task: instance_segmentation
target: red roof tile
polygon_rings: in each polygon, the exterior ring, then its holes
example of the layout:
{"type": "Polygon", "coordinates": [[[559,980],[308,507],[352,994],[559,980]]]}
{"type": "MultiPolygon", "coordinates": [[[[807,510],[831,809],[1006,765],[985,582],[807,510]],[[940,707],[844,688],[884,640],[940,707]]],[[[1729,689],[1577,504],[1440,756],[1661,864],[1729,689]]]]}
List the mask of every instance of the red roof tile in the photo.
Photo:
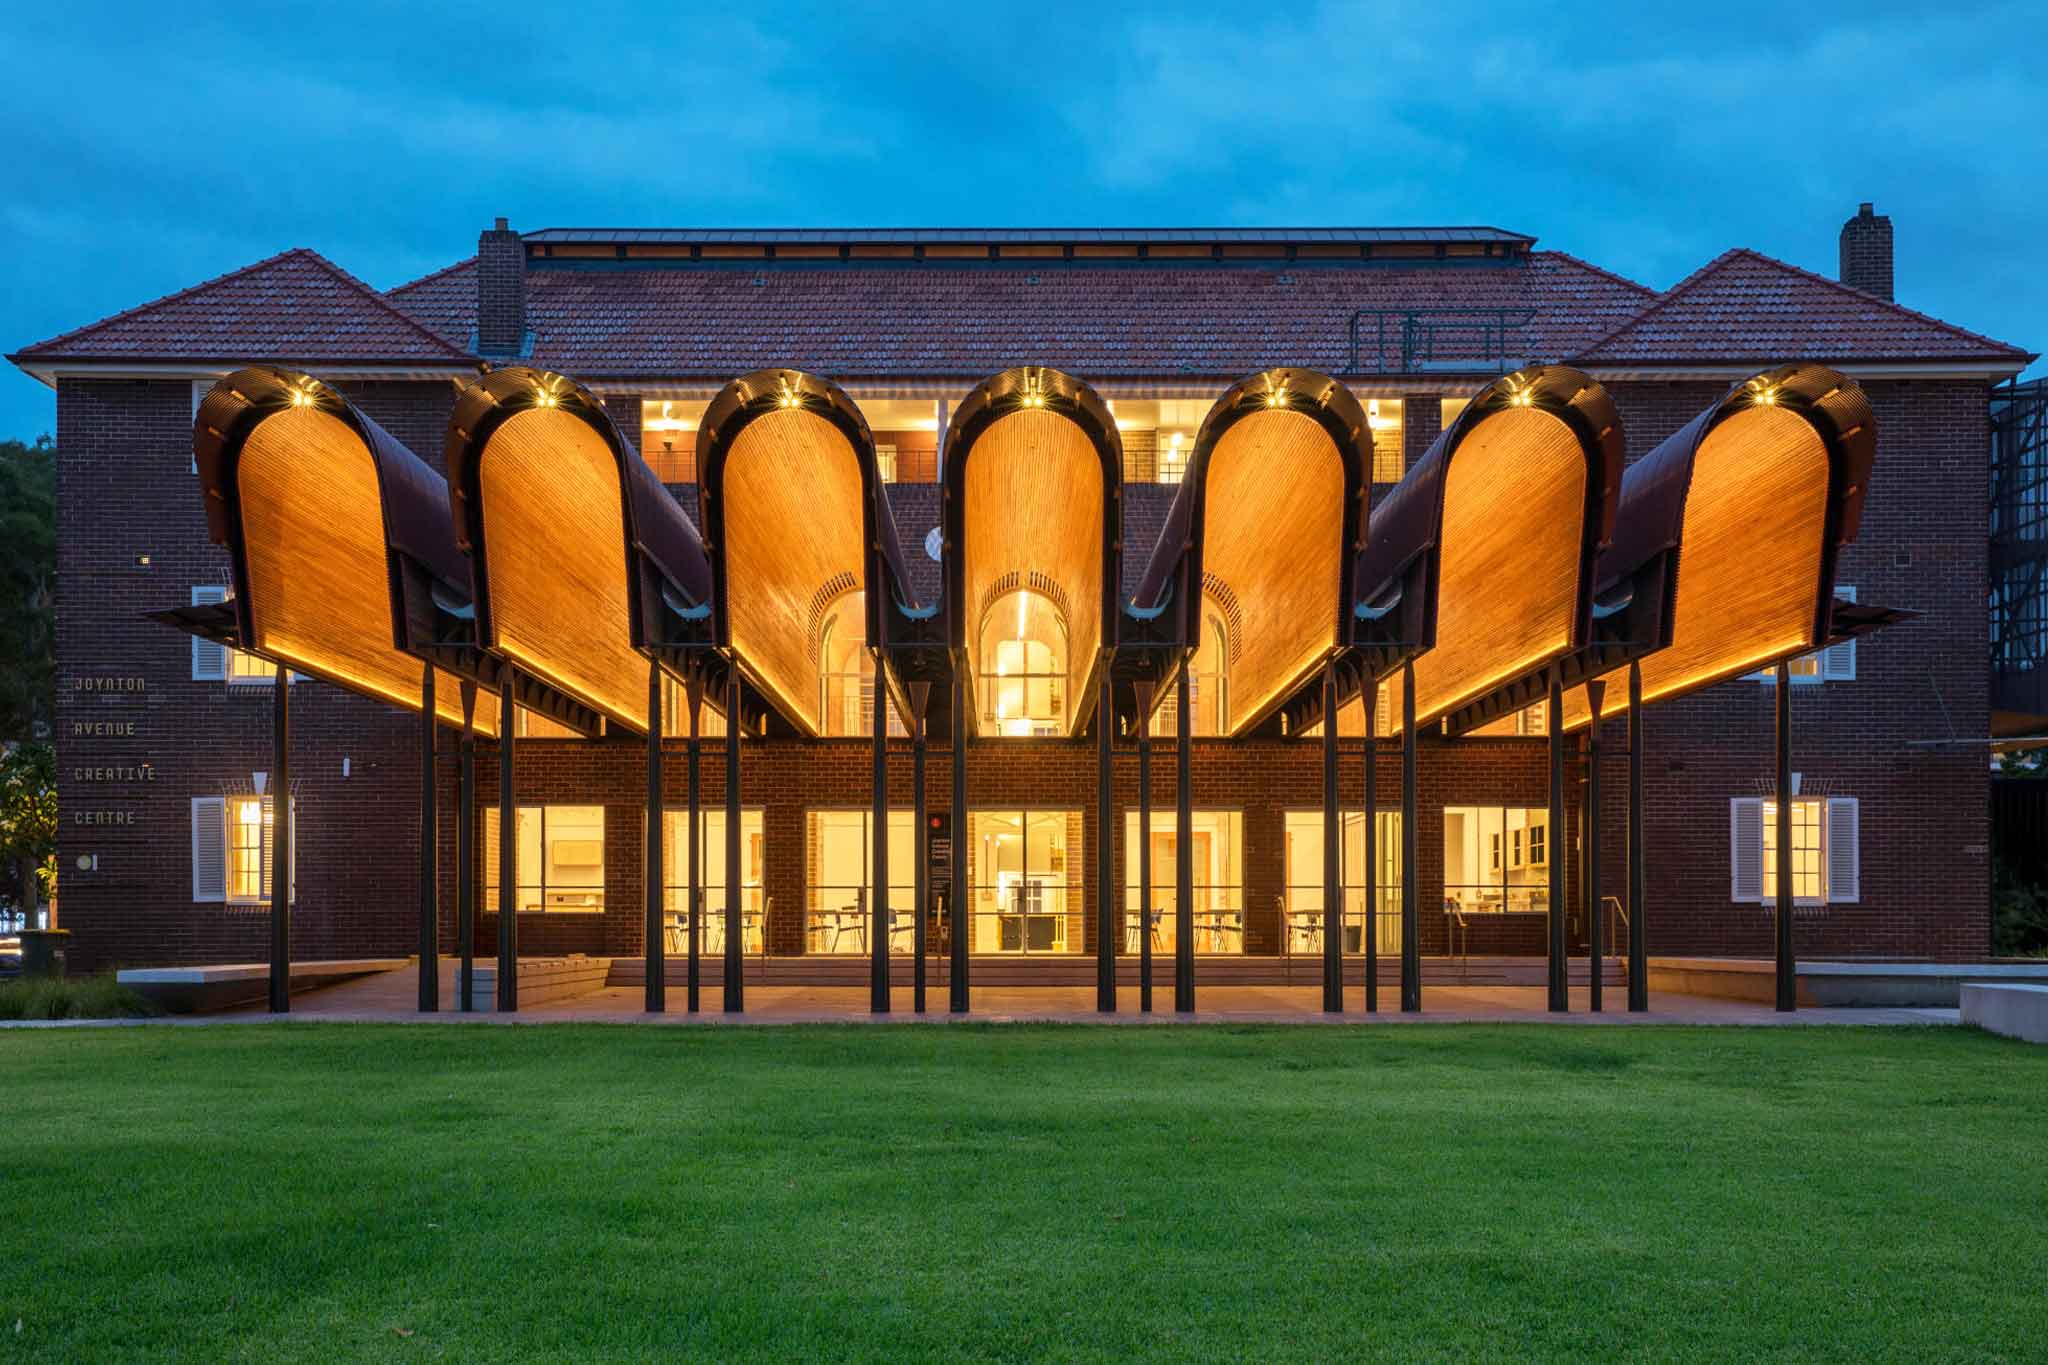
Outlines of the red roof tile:
{"type": "Polygon", "coordinates": [[[477,259],[473,256],[387,291],[385,297],[390,303],[452,345],[465,350],[469,347],[475,330],[476,288],[474,272],[477,259]]]}
{"type": "Polygon", "coordinates": [[[464,363],[469,359],[465,352],[412,319],[371,288],[311,250],[300,247],[30,347],[12,357],[19,362],[59,359],[241,361],[464,363]]]}
{"type": "Polygon", "coordinates": [[[1596,363],[1734,361],[1929,359],[2028,359],[2028,353],[1747,249],[1726,252],[1664,293],[1636,317],[1576,353],[1575,361],[1596,363]]]}
{"type": "MultiPolygon", "coordinates": [[[[982,375],[1019,363],[1049,364],[1086,376],[1232,376],[1287,363],[1338,372],[1398,366],[1399,319],[1390,317],[1383,341],[1372,316],[1363,317],[1361,354],[1353,365],[1350,323],[1363,310],[1528,310],[1528,326],[1508,335],[1508,356],[1556,356],[1583,345],[1640,309],[1653,292],[1557,253],[1533,253],[1526,266],[1453,265],[1382,268],[1290,267],[1009,267],[713,268],[633,270],[537,268],[528,275],[532,361],[569,373],[602,377],[641,374],[726,376],[773,363],[839,376],[982,375]]],[[[416,283],[398,302],[447,337],[468,329],[453,272],[416,283]]],[[[1469,359],[1485,370],[1479,339],[1471,323],[1440,338],[1436,361],[1469,359]]]]}

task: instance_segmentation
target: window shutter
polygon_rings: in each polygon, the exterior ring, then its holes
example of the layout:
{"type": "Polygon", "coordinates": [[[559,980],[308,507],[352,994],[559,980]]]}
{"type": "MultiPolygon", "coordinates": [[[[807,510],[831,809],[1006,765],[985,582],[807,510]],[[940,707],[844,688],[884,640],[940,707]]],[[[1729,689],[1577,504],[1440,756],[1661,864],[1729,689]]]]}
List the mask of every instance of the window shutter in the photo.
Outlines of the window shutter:
{"type": "Polygon", "coordinates": [[[1758,798],[1735,798],[1730,800],[1731,860],[1731,900],[1740,903],[1760,903],[1763,898],[1763,853],[1762,800],[1758,798]]]}
{"type": "MultiPolygon", "coordinates": [[[[1820,674],[1825,681],[1845,681],[1854,680],[1856,676],[1856,642],[1852,639],[1826,648],[1822,652],[1820,674]]],[[[1856,601],[1856,591],[1854,587],[1837,585],[1834,596],[1839,600],[1852,603],[1856,601]]]]}
{"type": "MultiPolygon", "coordinates": [[[[263,799],[264,841],[262,850],[261,897],[267,902],[273,895],[274,854],[276,846],[274,818],[274,797],[266,795],[263,799]]],[[[289,898],[294,904],[296,900],[296,862],[298,847],[295,798],[287,803],[288,828],[291,835],[289,898]]]]}
{"type": "MultiPolygon", "coordinates": [[[[228,651],[225,646],[193,636],[191,640],[192,676],[193,680],[224,681],[228,675],[228,651]]],[[[227,600],[226,588],[219,585],[202,585],[191,588],[191,605],[216,604],[227,600]]]]}
{"type": "Polygon", "coordinates": [[[498,908],[499,840],[499,810],[494,803],[483,811],[481,844],[483,863],[482,874],[479,880],[482,890],[481,906],[484,910],[495,913],[498,908]]]}
{"type": "Polygon", "coordinates": [[[1836,904],[1854,904],[1858,902],[1860,890],[1860,812],[1858,798],[1830,797],[1827,803],[1826,845],[1827,865],[1827,901],[1836,904]]]}
{"type": "Polygon", "coordinates": [[[193,797],[191,801],[192,897],[195,902],[221,902],[225,901],[226,861],[224,797],[193,797]]]}

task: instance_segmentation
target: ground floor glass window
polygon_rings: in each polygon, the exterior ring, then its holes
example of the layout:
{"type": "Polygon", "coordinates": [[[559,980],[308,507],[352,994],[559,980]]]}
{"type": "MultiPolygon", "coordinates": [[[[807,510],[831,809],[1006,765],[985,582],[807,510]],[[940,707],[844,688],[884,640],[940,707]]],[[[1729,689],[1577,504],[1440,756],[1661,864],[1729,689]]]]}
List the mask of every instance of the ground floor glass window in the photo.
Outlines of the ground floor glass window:
{"type": "MultiPolygon", "coordinates": [[[[1243,953],[1245,942],[1242,813],[1229,810],[1197,810],[1192,812],[1190,854],[1193,864],[1192,926],[1196,953],[1243,953]]],[[[1125,910],[1121,951],[1135,956],[1141,949],[1140,932],[1149,933],[1154,954],[1172,954],[1177,943],[1175,906],[1178,871],[1176,813],[1154,810],[1151,819],[1152,900],[1147,914],[1140,913],[1140,878],[1137,811],[1126,812],[1124,835],[1125,910]]]]}
{"type": "Polygon", "coordinates": [[[967,847],[971,892],[968,923],[970,950],[977,953],[1056,953],[1085,951],[1081,873],[1082,819],[1078,810],[971,811],[967,847]]]}
{"type": "MultiPolygon", "coordinates": [[[[763,809],[750,807],[740,812],[741,900],[739,914],[743,953],[756,954],[763,951],[766,918],[773,905],[764,892],[765,849],[763,809]]],[[[706,808],[699,812],[699,834],[704,860],[704,874],[699,885],[705,901],[701,953],[721,954],[725,951],[727,919],[726,811],[706,808]]],[[[690,852],[687,811],[670,809],[663,813],[663,838],[665,951],[687,953],[688,924],[686,914],[690,876],[690,852]]]]}
{"type": "Polygon", "coordinates": [[[1446,914],[1549,912],[1550,860],[1555,850],[1546,807],[1451,806],[1444,809],[1444,907],[1446,914]]]}
{"type": "MultiPolygon", "coordinates": [[[[872,813],[867,809],[814,810],[807,813],[807,873],[805,909],[805,951],[814,953],[863,955],[870,951],[866,897],[872,895],[872,813]]],[[[916,827],[912,810],[901,808],[888,811],[889,920],[887,931],[890,952],[906,954],[914,952],[916,827]]]]}
{"type": "MultiPolygon", "coordinates": [[[[598,913],[604,909],[604,810],[603,806],[521,805],[515,811],[515,868],[514,903],[517,913],[554,912],[598,913]]],[[[494,910],[499,902],[499,809],[486,806],[483,823],[483,906],[494,910]]]]}
{"type": "MultiPolygon", "coordinates": [[[[1283,951],[1290,955],[1316,955],[1322,951],[1323,913],[1325,904],[1323,811],[1312,809],[1288,811],[1285,816],[1285,891],[1282,907],[1283,951]]],[[[1375,905],[1371,919],[1378,952],[1400,952],[1401,860],[1401,813],[1382,809],[1377,815],[1375,905]]],[[[1343,898],[1343,953],[1363,953],[1368,921],[1365,900],[1365,822],[1362,808],[1341,811],[1340,885],[1343,898]]]]}

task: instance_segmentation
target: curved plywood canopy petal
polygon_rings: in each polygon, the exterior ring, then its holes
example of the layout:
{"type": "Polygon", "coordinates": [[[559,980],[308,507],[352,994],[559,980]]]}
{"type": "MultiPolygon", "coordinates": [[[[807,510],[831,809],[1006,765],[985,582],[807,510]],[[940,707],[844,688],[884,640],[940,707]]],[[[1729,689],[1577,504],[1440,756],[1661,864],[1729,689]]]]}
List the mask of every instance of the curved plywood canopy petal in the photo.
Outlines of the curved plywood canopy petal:
{"type": "Polygon", "coordinates": [[[751,682],[800,733],[816,736],[825,730],[819,625],[833,602],[851,591],[864,592],[865,646],[880,654],[889,642],[891,626],[919,607],[910,595],[869,425],[851,400],[829,381],[791,369],[757,371],[733,381],[710,403],[698,434],[697,464],[712,573],[712,629],[717,646],[729,650],[751,682]]]}
{"type": "Polygon", "coordinates": [[[457,540],[470,553],[480,641],[484,647],[631,730],[644,732],[648,724],[644,651],[665,643],[664,621],[707,611],[712,583],[708,559],[694,525],[618,430],[595,395],[565,377],[520,366],[495,371],[468,387],[457,400],[445,446],[457,540]]]}
{"type": "Polygon", "coordinates": [[[1400,658],[1414,659],[1418,724],[1439,720],[1543,673],[1589,638],[1595,557],[1611,535],[1624,458],[1621,424],[1605,389],[1582,372],[1562,366],[1537,366],[1503,377],[1476,397],[1372,515],[1368,543],[1357,559],[1353,639],[1381,671],[1400,658]]]}
{"type": "MultiPolygon", "coordinates": [[[[1837,552],[1855,538],[1875,453],[1876,431],[1868,400],[1854,380],[1819,365],[1795,363],[1762,373],[1736,387],[1633,465],[1624,478],[1619,529],[1598,570],[1602,592],[1660,556],[1673,565],[1652,651],[1640,659],[1644,702],[1677,696],[1812,650],[1830,640],[1837,552]]],[[[1566,697],[1566,726],[1584,725],[1590,717],[1586,690],[1575,687],[1566,697]]],[[[1620,700],[1626,671],[1608,672],[1607,710],[1620,700]]]]}
{"type": "Polygon", "coordinates": [[[1236,638],[1230,642],[1230,699],[1225,734],[1240,735],[1267,722],[1345,642],[1355,589],[1351,566],[1365,542],[1371,439],[1365,409],[1339,381],[1314,371],[1282,368],[1256,374],[1227,390],[1212,407],[1197,434],[1183,481],[1133,604],[1138,613],[1164,606],[1175,645],[1191,652],[1201,644],[1203,591],[1220,592],[1236,605],[1236,638]]]}
{"type": "MultiPolygon", "coordinates": [[[[1120,572],[1122,447],[1110,410],[1089,386],[1054,369],[1025,367],[1004,371],[974,388],[955,409],[943,447],[945,604],[954,659],[974,678],[984,621],[996,603],[1019,598],[1020,628],[1035,602],[1057,614],[1065,656],[1056,685],[1063,690],[1058,731],[1076,734],[1093,711],[1096,670],[1117,641],[1120,572]]],[[[977,725],[986,731],[996,709],[977,680],[977,725]]]]}
{"type": "MultiPolygon", "coordinates": [[[[195,418],[193,446],[212,538],[230,551],[236,638],[241,648],[347,690],[418,711],[422,705],[423,654],[434,654],[431,594],[461,617],[468,599],[468,564],[455,543],[443,478],[335,390],[310,376],[272,367],[250,367],[219,380],[202,401],[195,418]],[[423,589],[409,604],[407,586],[423,589]]],[[[442,671],[437,660],[435,714],[451,725],[463,723],[458,683],[473,670],[442,671]]],[[[480,733],[495,733],[497,707],[480,703],[474,721],[480,733]]]]}

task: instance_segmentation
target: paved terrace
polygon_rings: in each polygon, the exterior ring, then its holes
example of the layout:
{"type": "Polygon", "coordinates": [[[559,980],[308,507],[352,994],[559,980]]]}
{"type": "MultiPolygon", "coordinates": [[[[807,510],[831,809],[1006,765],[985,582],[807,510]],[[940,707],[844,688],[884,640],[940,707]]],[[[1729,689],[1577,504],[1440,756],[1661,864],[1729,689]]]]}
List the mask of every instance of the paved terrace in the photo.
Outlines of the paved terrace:
{"type": "MultiPolygon", "coordinates": [[[[1649,1014],[1629,1015],[1621,986],[1608,989],[1604,1013],[1592,1014],[1586,990],[1572,990],[1570,1015],[1550,1015],[1542,987],[1427,987],[1421,1015],[1401,1015],[1396,992],[1383,990],[1379,1014],[1364,1012],[1362,985],[1348,987],[1346,1013],[1333,1017],[1320,1010],[1320,984],[1201,986],[1192,1019],[1173,1013],[1170,988],[1155,991],[1155,1012],[1140,1016],[1135,986],[1119,991],[1120,1012],[1110,1017],[1095,1012],[1093,986],[975,987],[971,1015],[949,1016],[943,986],[928,990],[928,1013],[915,1015],[908,986],[892,992],[893,1012],[884,1018],[869,1014],[867,987],[747,985],[745,1014],[726,1016],[716,986],[703,990],[701,1014],[686,1014],[686,991],[676,983],[669,986],[667,1014],[646,1015],[640,988],[606,988],[572,998],[524,1005],[516,1015],[456,1012],[455,963],[444,962],[441,1014],[426,1017],[416,1011],[417,975],[410,966],[294,996],[289,1019],[328,1022],[425,1022],[494,1024],[606,1023],[693,1026],[769,1025],[806,1023],[941,1024],[947,1023],[1282,1024],[1546,1023],[1577,1026],[1654,1025],[1957,1025],[1960,1012],[1951,1008],[1809,1008],[1783,1015],[1766,1004],[1653,992],[1649,1014]]],[[[195,1025],[279,1019],[259,1007],[201,1016],[172,1016],[168,1023],[195,1025]]]]}

